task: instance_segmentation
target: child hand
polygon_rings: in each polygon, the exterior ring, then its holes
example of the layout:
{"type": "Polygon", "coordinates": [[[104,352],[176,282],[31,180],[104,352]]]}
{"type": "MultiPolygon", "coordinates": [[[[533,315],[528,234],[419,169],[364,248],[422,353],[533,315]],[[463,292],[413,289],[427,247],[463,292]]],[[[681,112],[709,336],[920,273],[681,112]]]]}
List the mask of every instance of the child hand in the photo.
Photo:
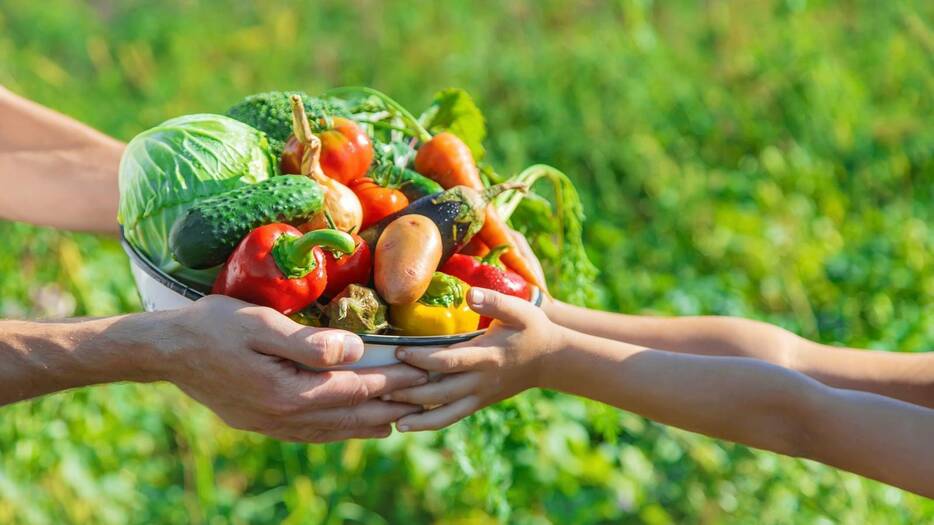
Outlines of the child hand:
{"type": "Polygon", "coordinates": [[[549,355],[562,348],[563,329],[552,323],[541,309],[524,300],[485,289],[473,288],[468,292],[468,303],[473,311],[496,319],[485,334],[470,341],[448,347],[405,347],[397,350],[397,357],[410,365],[430,371],[446,374],[439,381],[416,387],[397,390],[383,397],[387,400],[436,407],[421,413],[405,416],[396,422],[398,431],[436,430],[449,425],[484,407],[539,385],[544,363],[549,355]]]}

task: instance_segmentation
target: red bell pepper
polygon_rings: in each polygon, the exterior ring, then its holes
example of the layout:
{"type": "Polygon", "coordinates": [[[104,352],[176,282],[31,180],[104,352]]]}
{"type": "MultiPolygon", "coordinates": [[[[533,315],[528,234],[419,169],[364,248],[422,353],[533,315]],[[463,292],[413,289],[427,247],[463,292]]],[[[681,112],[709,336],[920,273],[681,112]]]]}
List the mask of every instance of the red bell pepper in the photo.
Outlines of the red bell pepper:
{"type": "Polygon", "coordinates": [[[322,295],[327,283],[324,248],[346,253],[354,252],[354,240],[349,234],[333,229],[314,230],[303,235],[297,228],[281,223],[274,223],[255,228],[239,244],[229,258],[214,284],[212,293],[223,294],[274,309],[287,315],[300,311],[314,302],[322,295]]]}
{"type": "MultiPolygon", "coordinates": [[[[489,254],[482,258],[459,254],[452,255],[448,260],[438,271],[457,277],[471,286],[490,289],[527,300],[531,300],[531,286],[521,275],[503,266],[499,259],[508,246],[504,245],[492,249],[489,254]]],[[[478,328],[486,328],[491,322],[490,317],[481,317],[478,328]]]]}
{"type": "Polygon", "coordinates": [[[351,253],[337,256],[331,251],[326,251],[324,255],[327,278],[327,284],[323,295],[333,298],[351,284],[357,284],[365,286],[369,283],[372,273],[372,253],[368,244],[358,235],[352,235],[357,248],[351,253]]]}

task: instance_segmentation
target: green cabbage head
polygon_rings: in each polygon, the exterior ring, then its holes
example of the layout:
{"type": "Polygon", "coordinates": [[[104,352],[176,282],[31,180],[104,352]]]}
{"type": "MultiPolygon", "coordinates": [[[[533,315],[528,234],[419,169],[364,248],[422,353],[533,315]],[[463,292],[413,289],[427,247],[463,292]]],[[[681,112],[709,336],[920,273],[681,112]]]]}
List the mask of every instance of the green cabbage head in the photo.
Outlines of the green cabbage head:
{"type": "Polygon", "coordinates": [[[210,114],[194,114],[171,119],[136,136],[128,145],[122,157],[119,172],[120,199],[118,217],[126,239],[145,254],[151,262],[166,272],[201,290],[209,289],[219,269],[195,270],[183,266],[172,257],[168,244],[169,234],[176,219],[187,211],[196,201],[244,185],[256,183],[276,174],[276,162],[265,135],[254,128],[225,116],[210,114]]]}

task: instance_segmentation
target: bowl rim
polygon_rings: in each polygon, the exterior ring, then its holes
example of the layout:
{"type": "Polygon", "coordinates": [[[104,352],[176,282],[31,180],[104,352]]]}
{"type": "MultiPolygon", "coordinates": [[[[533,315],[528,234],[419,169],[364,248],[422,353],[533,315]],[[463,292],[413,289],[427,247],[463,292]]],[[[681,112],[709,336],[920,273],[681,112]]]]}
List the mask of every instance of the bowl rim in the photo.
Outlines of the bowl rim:
{"type": "MultiPolygon", "coordinates": [[[[206,294],[177,280],[156,266],[125,238],[123,227],[120,224],[119,233],[120,243],[124,251],[133,263],[151,278],[178,294],[192,301],[203,298],[206,294]]],[[[486,329],[460,334],[429,336],[405,336],[382,334],[358,334],[365,344],[404,346],[444,346],[467,341],[485,333],[486,329]]],[[[543,299],[541,290],[533,285],[531,303],[540,308],[543,299]]]]}

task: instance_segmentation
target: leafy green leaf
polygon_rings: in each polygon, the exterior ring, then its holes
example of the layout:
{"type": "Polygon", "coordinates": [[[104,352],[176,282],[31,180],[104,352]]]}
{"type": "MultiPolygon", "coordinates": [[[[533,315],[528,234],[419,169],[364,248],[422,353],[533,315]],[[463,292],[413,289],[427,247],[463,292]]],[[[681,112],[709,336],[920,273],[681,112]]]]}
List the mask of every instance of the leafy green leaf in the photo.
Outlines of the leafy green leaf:
{"type": "Polygon", "coordinates": [[[486,127],[483,115],[472,98],[465,90],[457,88],[448,88],[437,93],[430,107],[419,117],[419,121],[433,134],[448,130],[463,140],[470,149],[474,159],[479,161],[485,155],[485,150],[482,144],[486,137],[486,127]]]}
{"type": "Polygon", "coordinates": [[[156,266],[190,284],[209,290],[218,269],[194,270],[182,265],[171,256],[168,237],[175,220],[183,214],[198,200],[245,185],[262,181],[276,174],[276,163],[264,133],[229,117],[210,114],[196,114],[174,118],[139,134],[128,144],[121,161],[119,171],[120,200],[118,218],[127,240],[142,251],[156,266]]]}

